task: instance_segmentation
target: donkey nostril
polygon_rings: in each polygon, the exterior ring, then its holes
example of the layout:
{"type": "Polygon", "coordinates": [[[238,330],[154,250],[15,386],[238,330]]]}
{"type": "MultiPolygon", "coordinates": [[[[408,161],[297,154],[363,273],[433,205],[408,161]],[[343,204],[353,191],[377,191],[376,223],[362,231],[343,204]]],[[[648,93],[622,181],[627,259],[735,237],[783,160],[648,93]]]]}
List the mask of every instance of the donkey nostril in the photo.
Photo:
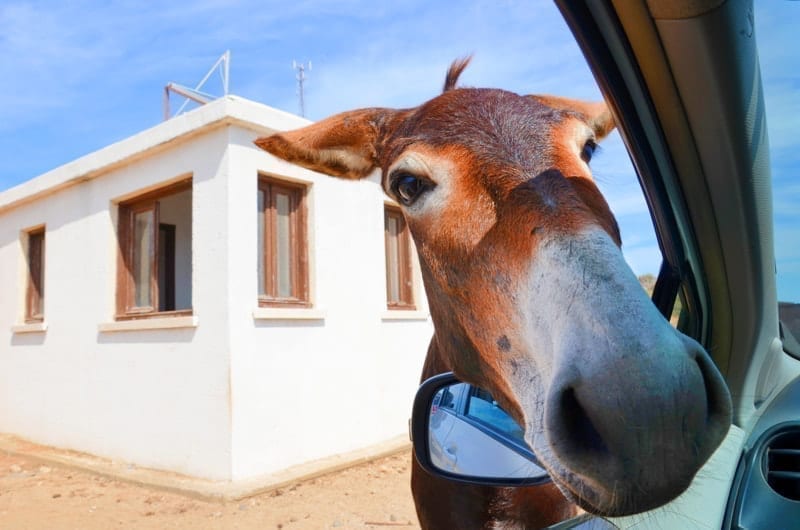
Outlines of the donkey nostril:
{"type": "Polygon", "coordinates": [[[596,427],[586,410],[581,404],[572,387],[563,390],[560,397],[559,410],[561,423],[564,430],[559,442],[573,446],[580,446],[578,450],[582,452],[587,451],[595,456],[608,454],[609,450],[602,436],[596,427]]]}
{"type": "Polygon", "coordinates": [[[724,437],[730,424],[732,407],[727,385],[708,354],[694,341],[685,336],[681,348],[648,350],[637,356],[619,357],[619,366],[627,362],[625,369],[609,369],[589,363],[557,372],[545,400],[544,431],[556,470],[553,476],[592,512],[620,515],[650,509],[670,501],[686,489],[700,467],[708,459],[724,437]]]}

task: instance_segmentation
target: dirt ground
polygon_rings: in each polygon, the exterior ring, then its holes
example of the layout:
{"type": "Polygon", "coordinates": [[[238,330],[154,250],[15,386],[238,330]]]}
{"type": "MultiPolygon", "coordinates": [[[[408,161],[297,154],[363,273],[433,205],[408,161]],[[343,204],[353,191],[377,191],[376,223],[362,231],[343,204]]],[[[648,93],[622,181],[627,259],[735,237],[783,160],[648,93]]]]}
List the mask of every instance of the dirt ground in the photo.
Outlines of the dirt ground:
{"type": "Polygon", "coordinates": [[[0,530],[103,530],[116,528],[133,529],[302,529],[419,528],[409,488],[411,451],[404,452],[249,498],[224,503],[202,500],[116,480],[67,467],[49,465],[0,451],[0,530]]]}

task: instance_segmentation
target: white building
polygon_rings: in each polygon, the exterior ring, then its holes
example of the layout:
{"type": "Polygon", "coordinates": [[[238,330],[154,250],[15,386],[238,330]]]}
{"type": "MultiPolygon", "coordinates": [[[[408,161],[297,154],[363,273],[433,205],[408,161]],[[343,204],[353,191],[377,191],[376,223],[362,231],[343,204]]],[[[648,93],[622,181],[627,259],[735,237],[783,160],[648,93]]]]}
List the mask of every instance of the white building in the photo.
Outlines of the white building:
{"type": "Polygon", "coordinates": [[[240,98],[227,96],[0,193],[0,430],[39,443],[208,479],[234,482],[273,473],[312,460],[372,446],[406,433],[411,404],[432,329],[416,265],[402,220],[383,196],[376,176],[361,182],[342,181],[292,166],[259,150],[251,142],[261,135],[305,125],[307,120],[240,98]]]}

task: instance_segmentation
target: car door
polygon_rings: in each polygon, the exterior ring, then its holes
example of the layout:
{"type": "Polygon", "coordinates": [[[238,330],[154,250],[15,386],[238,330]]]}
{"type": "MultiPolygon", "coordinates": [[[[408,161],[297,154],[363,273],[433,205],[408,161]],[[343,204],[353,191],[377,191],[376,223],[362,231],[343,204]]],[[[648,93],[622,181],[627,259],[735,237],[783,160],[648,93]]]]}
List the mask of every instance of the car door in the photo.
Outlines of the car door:
{"type": "Polygon", "coordinates": [[[800,82],[798,63],[787,63],[790,25],[775,23],[800,15],[800,3],[784,2],[779,13],[757,12],[750,0],[730,0],[726,2],[578,1],[556,0],[615,116],[649,206],[663,259],[651,298],[668,319],[675,311],[679,329],[704,345],[725,378],[734,401],[733,424],[724,443],[701,470],[688,490],[668,505],[644,514],[587,523],[582,519],[556,525],[560,528],[604,524],[622,528],[706,528],[757,529],[800,528],[800,305],[800,187],[797,183],[800,82]],[[768,53],[782,52],[784,61],[764,61],[779,72],[777,82],[768,71],[766,88],[777,87],[777,96],[766,98],[756,38],[762,30],[768,53]],[[769,136],[775,129],[778,146],[771,151],[769,136]],[[771,119],[779,124],[774,130],[767,127],[771,119]]]}
{"type": "MultiPolygon", "coordinates": [[[[800,364],[791,327],[796,326],[798,281],[796,267],[798,209],[797,185],[778,188],[779,217],[773,216],[773,161],[786,163],[774,177],[785,180],[796,167],[797,157],[783,157],[769,149],[768,119],[783,119],[767,114],[757,41],[756,13],[752,2],[735,0],[723,3],[685,2],[557,2],[614,111],[655,220],[665,260],[652,299],[666,313],[678,297],[683,305],[680,328],[703,343],[725,376],[734,400],[734,426],[740,440],[722,459],[719,471],[736,470],[722,504],[699,506],[686,515],[686,524],[702,511],[713,512],[723,528],[800,528],[800,397],[800,364]],[[776,249],[790,255],[776,264],[776,249]]],[[[800,87],[795,68],[786,85],[800,87]]],[[[796,3],[781,7],[798,15],[796,3]]],[[[770,26],[763,25],[764,35],[770,36],[770,26]]]]}

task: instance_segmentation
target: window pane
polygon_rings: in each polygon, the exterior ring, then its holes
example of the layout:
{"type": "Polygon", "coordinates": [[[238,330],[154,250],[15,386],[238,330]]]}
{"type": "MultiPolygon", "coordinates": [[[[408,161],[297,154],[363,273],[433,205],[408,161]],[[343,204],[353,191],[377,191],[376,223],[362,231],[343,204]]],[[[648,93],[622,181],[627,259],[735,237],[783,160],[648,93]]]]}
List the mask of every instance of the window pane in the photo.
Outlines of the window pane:
{"type": "Polygon", "coordinates": [[[266,221],[265,208],[265,191],[259,190],[257,196],[257,255],[258,295],[263,295],[266,293],[265,288],[265,226],[266,221]]]}
{"type": "Polygon", "coordinates": [[[444,388],[438,391],[433,400],[433,404],[445,409],[452,410],[456,410],[456,402],[455,395],[461,394],[461,390],[467,383],[459,383],[444,388]]]}
{"type": "Polygon", "coordinates": [[[291,257],[291,226],[290,222],[291,208],[291,199],[290,195],[283,193],[276,193],[275,197],[276,217],[276,230],[277,254],[276,258],[277,276],[277,293],[278,297],[291,297],[293,294],[292,290],[291,257]]]}
{"type": "Polygon", "coordinates": [[[192,311],[192,214],[193,206],[191,181],[187,179],[121,204],[119,208],[119,234],[120,256],[117,283],[117,318],[122,319],[155,316],[163,312],[192,311]]]}
{"type": "Polygon", "coordinates": [[[386,219],[386,228],[387,232],[386,251],[387,285],[387,298],[389,302],[397,302],[401,301],[400,288],[400,266],[399,237],[400,228],[398,219],[390,214],[386,219]]]}
{"type": "Polygon", "coordinates": [[[769,152],[771,163],[776,282],[779,317],[784,350],[800,359],[800,206],[800,182],[797,177],[800,164],[800,120],[800,70],[796,67],[800,62],[800,54],[794,46],[786,46],[795,39],[796,21],[800,15],[800,5],[796,2],[755,2],[755,22],[759,45],[758,51],[767,117],[766,122],[769,138],[769,152]]]}
{"type": "Polygon", "coordinates": [[[37,319],[41,318],[43,314],[44,298],[43,265],[44,261],[44,232],[38,232],[29,234],[29,253],[28,257],[29,277],[29,285],[27,317],[33,319],[37,319]]]}
{"type": "Polygon", "coordinates": [[[486,391],[478,388],[473,388],[468,403],[467,416],[480,420],[490,426],[496,431],[500,432],[521,443],[525,444],[524,437],[524,431],[511,416],[504,411],[493,399],[491,395],[486,391]]]}
{"type": "Polygon", "coordinates": [[[399,209],[386,206],[384,219],[385,223],[386,287],[387,305],[389,309],[396,309],[411,310],[415,309],[414,301],[410,243],[408,229],[403,216],[399,209]]]}
{"type": "Polygon", "coordinates": [[[308,292],[306,262],[306,230],[304,218],[304,188],[262,176],[259,180],[258,199],[258,288],[259,302],[260,306],[291,307],[308,307],[308,292]]]}
{"type": "Polygon", "coordinates": [[[150,286],[151,274],[151,257],[153,253],[153,236],[154,214],[153,209],[134,214],[134,225],[132,263],[132,274],[134,285],[134,306],[139,307],[151,307],[152,303],[150,286]]]}

